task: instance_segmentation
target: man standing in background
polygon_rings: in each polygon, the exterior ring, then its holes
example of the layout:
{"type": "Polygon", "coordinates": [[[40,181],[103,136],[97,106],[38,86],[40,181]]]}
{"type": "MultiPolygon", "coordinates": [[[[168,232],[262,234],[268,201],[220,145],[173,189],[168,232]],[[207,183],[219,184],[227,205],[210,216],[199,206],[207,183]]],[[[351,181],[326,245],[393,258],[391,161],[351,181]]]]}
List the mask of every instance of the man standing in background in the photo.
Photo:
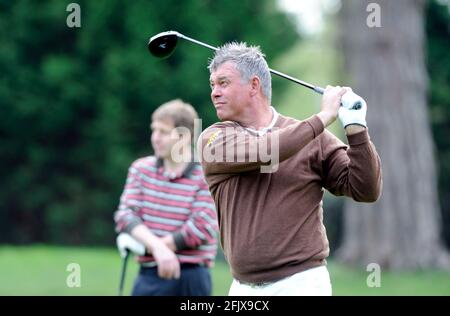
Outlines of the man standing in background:
{"type": "Polygon", "coordinates": [[[147,253],[145,256],[139,256],[138,261],[141,267],[133,288],[132,295],[143,295],[206,296],[211,295],[211,279],[209,268],[213,265],[217,250],[216,234],[218,229],[215,207],[202,173],[201,166],[193,161],[192,148],[192,140],[194,133],[194,121],[198,116],[193,107],[177,99],[161,105],[152,115],[151,130],[151,142],[155,155],[142,158],[133,162],[129,170],[124,190],[120,200],[120,205],[114,216],[117,232],[126,232],[144,245],[147,253]],[[183,160],[173,156],[181,154],[174,149],[179,149],[183,154],[183,160]]]}

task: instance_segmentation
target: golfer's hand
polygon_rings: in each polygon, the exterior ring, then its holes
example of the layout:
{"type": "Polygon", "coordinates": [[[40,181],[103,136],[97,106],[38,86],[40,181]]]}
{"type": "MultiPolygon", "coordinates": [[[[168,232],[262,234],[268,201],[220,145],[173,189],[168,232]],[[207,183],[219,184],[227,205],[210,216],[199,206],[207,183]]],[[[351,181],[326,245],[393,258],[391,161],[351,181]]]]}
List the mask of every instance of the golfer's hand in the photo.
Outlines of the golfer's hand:
{"type": "Polygon", "coordinates": [[[164,279],[178,279],[180,276],[180,265],[178,259],[173,251],[171,250],[165,245],[162,243],[152,249],[152,254],[156,261],[158,269],[158,276],[164,279]]]}
{"type": "Polygon", "coordinates": [[[321,111],[317,115],[322,121],[325,127],[326,127],[333,123],[336,119],[338,115],[338,111],[340,107],[341,101],[342,96],[350,89],[346,87],[335,86],[337,87],[327,86],[325,90],[322,98],[321,111]]]}
{"type": "Polygon", "coordinates": [[[350,88],[350,92],[342,97],[342,102],[343,106],[339,110],[338,114],[341,122],[343,126],[346,130],[347,134],[351,134],[355,131],[361,131],[367,127],[366,118],[367,109],[367,105],[364,99],[357,95],[353,93],[350,88]],[[356,100],[361,106],[355,109],[352,107],[356,100]]]}

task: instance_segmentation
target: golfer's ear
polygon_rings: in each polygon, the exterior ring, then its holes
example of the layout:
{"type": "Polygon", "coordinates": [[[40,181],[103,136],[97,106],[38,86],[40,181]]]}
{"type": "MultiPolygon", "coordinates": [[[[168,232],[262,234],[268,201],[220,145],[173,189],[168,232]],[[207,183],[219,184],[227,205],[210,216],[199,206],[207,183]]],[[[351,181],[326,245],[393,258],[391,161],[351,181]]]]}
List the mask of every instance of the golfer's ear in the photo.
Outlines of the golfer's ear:
{"type": "Polygon", "coordinates": [[[259,77],[257,76],[253,76],[251,80],[251,94],[252,96],[257,94],[257,93],[261,91],[261,82],[259,77]]]}

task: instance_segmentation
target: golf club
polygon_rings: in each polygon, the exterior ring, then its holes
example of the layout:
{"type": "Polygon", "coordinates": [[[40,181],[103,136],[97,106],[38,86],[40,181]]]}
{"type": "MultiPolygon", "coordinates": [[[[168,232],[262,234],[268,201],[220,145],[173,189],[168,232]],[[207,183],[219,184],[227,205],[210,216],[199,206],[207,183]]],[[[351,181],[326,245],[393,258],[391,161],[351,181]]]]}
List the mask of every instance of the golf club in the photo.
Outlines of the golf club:
{"type": "Polygon", "coordinates": [[[128,259],[130,254],[130,252],[127,248],[125,257],[123,259],[123,263],[122,267],[120,280],[118,296],[122,296],[123,294],[124,283],[127,266],[128,259]]]}
{"type": "MultiPolygon", "coordinates": [[[[204,47],[208,48],[212,50],[218,50],[218,48],[207,44],[186,36],[178,32],[174,31],[168,31],[157,34],[150,38],[148,45],[149,52],[155,56],[161,58],[167,58],[172,54],[175,49],[177,44],[178,38],[181,38],[204,47]]],[[[270,72],[274,74],[299,84],[315,91],[320,94],[323,94],[324,89],[320,87],[312,85],[308,83],[272,69],[269,69],[270,72]]]]}
{"type": "Polygon", "coordinates": [[[127,233],[120,233],[116,238],[116,243],[119,250],[120,255],[123,259],[122,268],[120,277],[119,290],[118,295],[121,296],[123,295],[123,291],[126,272],[128,259],[131,253],[142,256],[147,254],[146,251],[145,246],[140,242],[135,239],[127,233]]]}
{"type": "MultiPolygon", "coordinates": [[[[148,48],[151,54],[160,58],[167,58],[174,52],[179,38],[183,39],[215,51],[219,49],[218,48],[186,36],[176,31],[165,31],[167,32],[162,32],[151,37],[148,43],[148,48]]],[[[316,86],[275,70],[268,68],[271,73],[306,87],[320,94],[324,94],[324,90],[322,87],[316,86]]],[[[349,105],[349,109],[353,109],[356,110],[362,108],[362,102],[364,102],[361,97],[352,92],[351,93],[347,92],[345,95],[345,103],[349,105]]]]}

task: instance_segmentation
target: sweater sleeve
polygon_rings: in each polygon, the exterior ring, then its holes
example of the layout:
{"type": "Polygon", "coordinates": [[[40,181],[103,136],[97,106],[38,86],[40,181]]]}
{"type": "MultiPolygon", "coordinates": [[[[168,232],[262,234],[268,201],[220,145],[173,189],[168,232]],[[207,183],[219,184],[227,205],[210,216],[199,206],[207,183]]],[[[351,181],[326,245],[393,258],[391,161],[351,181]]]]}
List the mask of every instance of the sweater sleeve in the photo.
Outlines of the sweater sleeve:
{"type": "Polygon", "coordinates": [[[331,133],[327,133],[327,136],[322,143],[322,154],[323,160],[322,164],[324,187],[332,193],[339,196],[344,195],[350,197],[359,202],[374,202],[380,197],[382,189],[382,178],[381,161],[373,143],[371,141],[367,130],[348,136],[349,147],[344,144],[331,133]]]}
{"type": "Polygon", "coordinates": [[[197,146],[200,159],[206,177],[213,175],[236,174],[252,171],[259,169],[263,172],[276,172],[279,163],[289,158],[299,151],[315,138],[323,132],[324,127],[320,119],[315,115],[304,121],[299,121],[286,127],[280,128],[276,128],[262,136],[256,135],[249,132],[235,124],[228,122],[214,124],[200,135],[197,146]]]}
{"type": "Polygon", "coordinates": [[[213,244],[217,238],[218,228],[216,211],[214,203],[209,191],[206,183],[203,183],[199,190],[197,192],[192,205],[192,212],[189,218],[177,232],[175,232],[173,236],[177,250],[190,249],[194,249],[203,244],[213,244]]]}
{"type": "Polygon", "coordinates": [[[124,189],[122,194],[120,200],[119,206],[117,210],[114,214],[114,220],[116,224],[116,233],[126,232],[130,233],[133,228],[138,225],[142,223],[142,219],[140,217],[137,213],[141,206],[142,196],[140,181],[138,170],[136,167],[136,162],[129,167],[127,178],[124,189]]]}

